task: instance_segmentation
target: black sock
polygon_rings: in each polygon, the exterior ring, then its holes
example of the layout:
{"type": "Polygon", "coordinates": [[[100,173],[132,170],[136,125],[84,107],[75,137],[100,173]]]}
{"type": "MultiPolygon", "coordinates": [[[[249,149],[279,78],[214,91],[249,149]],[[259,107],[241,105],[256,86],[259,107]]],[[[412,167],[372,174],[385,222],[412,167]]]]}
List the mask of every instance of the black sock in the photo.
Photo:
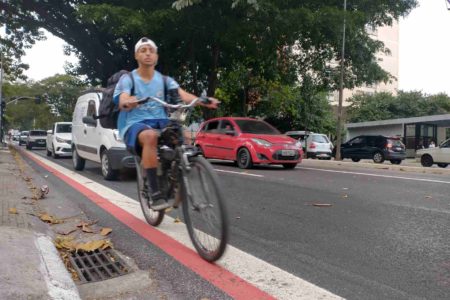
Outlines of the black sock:
{"type": "Polygon", "coordinates": [[[158,183],[157,178],[157,168],[149,168],[151,169],[146,169],[147,175],[147,179],[150,186],[151,192],[152,194],[159,191],[158,183]]]}

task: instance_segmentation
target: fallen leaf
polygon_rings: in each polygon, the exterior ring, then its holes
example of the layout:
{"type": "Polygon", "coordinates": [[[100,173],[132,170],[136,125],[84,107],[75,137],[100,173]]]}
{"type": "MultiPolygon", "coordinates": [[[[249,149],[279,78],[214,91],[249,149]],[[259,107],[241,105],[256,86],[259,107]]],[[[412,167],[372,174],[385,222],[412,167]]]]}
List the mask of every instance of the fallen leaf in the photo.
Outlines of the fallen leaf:
{"type": "Polygon", "coordinates": [[[428,196],[425,196],[426,199],[432,199],[432,196],[426,195],[428,196]]]}
{"type": "Polygon", "coordinates": [[[27,196],[25,196],[20,199],[27,199],[27,196]]]}
{"type": "Polygon", "coordinates": [[[41,220],[45,222],[47,222],[53,224],[58,224],[63,222],[54,217],[50,215],[46,214],[41,214],[40,217],[41,220]]]}
{"type": "Polygon", "coordinates": [[[311,205],[318,207],[331,207],[332,205],[333,204],[319,203],[314,203],[311,205]]]}
{"type": "Polygon", "coordinates": [[[77,230],[77,228],[70,228],[66,229],[56,229],[55,232],[59,234],[66,235],[67,235],[77,230]]]}
{"type": "Polygon", "coordinates": [[[242,217],[238,216],[237,215],[236,219],[240,219],[242,217]]]}
{"type": "Polygon", "coordinates": [[[75,250],[75,244],[73,241],[73,237],[67,236],[57,236],[54,241],[55,246],[59,249],[64,249],[71,250],[69,251],[75,250]]]}
{"type": "Polygon", "coordinates": [[[174,208],[170,207],[166,209],[165,208],[165,213],[171,212],[173,209],[174,208]]]}
{"type": "Polygon", "coordinates": [[[112,246],[109,240],[95,240],[93,241],[92,241],[85,243],[76,244],[75,247],[76,250],[82,250],[90,252],[90,251],[94,251],[98,249],[104,249],[108,248],[112,246]]]}
{"type": "Polygon", "coordinates": [[[99,233],[104,236],[105,236],[109,234],[111,231],[112,233],[112,229],[110,228],[102,228],[101,232],[99,233]]]}
{"type": "Polygon", "coordinates": [[[9,208],[9,213],[12,214],[18,214],[18,213],[16,208],[9,208]]]}
{"type": "Polygon", "coordinates": [[[181,221],[179,217],[177,217],[174,219],[174,223],[180,223],[181,221]]]}
{"type": "Polygon", "coordinates": [[[348,196],[349,195],[346,194],[342,195],[342,198],[348,198],[348,196]]]}
{"type": "Polygon", "coordinates": [[[93,233],[93,230],[88,226],[90,225],[83,225],[81,229],[83,232],[89,233],[93,233]]]}

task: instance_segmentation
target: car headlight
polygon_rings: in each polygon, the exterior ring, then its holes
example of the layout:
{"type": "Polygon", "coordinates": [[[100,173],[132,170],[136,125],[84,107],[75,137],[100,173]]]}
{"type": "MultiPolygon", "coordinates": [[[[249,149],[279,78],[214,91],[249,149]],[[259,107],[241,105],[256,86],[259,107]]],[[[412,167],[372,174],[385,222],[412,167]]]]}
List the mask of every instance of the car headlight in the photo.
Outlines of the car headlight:
{"type": "Polygon", "coordinates": [[[63,138],[56,137],[56,141],[59,143],[66,143],[66,140],[62,139],[63,138]]]}
{"type": "Polygon", "coordinates": [[[116,141],[122,141],[119,135],[119,131],[117,130],[113,130],[113,135],[116,141]]]}
{"type": "Polygon", "coordinates": [[[270,147],[272,144],[269,142],[265,140],[256,138],[251,138],[251,140],[259,145],[266,147],[270,147]]]}

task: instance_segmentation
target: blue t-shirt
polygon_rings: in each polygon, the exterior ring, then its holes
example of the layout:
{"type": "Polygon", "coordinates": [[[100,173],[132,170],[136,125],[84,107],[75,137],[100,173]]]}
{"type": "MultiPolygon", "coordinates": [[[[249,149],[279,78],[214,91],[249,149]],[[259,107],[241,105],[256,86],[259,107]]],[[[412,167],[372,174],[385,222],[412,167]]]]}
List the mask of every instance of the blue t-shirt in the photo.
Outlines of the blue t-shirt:
{"type": "MultiPolygon", "coordinates": [[[[167,119],[167,115],[163,106],[155,101],[150,101],[127,112],[122,110],[119,114],[118,121],[119,136],[123,139],[127,130],[135,123],[150,119],[167,119]]],[[[164,100],[164,83],[163,76],[156,70],[153,77],[149,82],[144,82],[135,69],[130,74],[134,79],[134,95],[139,99],[151,96],[164,100]]],[[[114,93],[113,101],[117,106],[119,103],[119,97],[121,93],[131,94],[132,82],[129,75],[123,75],[116,86],[114,93]]],[[[167,77],[167,89],[178,89],[179,85],[173,78],[167,77]]]]}

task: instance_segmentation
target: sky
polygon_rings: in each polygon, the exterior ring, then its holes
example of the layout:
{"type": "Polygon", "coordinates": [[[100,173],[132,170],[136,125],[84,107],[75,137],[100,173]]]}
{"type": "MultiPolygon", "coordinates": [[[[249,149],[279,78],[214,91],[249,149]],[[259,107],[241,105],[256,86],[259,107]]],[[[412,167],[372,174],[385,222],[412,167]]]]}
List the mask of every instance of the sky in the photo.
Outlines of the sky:
{"type": "MultiPolygon", "coordinates": [[[[450,69],[450,39],[447,32],[450,27],[450,12],[446,6],[446,0],[419,0],[419,7],[415,9],[405,18],[400,20],[399,59],[399,89],[406,91],[418,90],[428,94],[433,94],[444,92],[450,95],[450,81],[447,76],[450,69]]],[[[64,42],[48,33],[47,40],[36,43],[22,60],[30,65],[30,69],[24,73],[36,81],[53,75],[57,73],[65,73],[63,68],[65,61],[76,62],[76,58],[64,56],[63,47],[64,42]]]]}

